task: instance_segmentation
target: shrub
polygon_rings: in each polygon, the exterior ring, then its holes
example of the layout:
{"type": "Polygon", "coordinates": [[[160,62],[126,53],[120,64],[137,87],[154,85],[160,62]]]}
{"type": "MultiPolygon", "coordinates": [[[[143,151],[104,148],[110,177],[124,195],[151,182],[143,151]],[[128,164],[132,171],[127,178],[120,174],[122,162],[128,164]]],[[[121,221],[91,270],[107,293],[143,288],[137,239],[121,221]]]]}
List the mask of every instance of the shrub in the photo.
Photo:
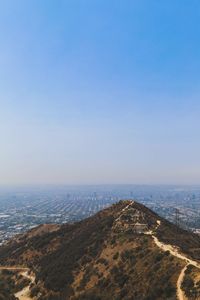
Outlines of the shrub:
{"type": "Polygon", "coordinates": [[[98,259],[97,263],[104,264],[106,267],[108,265],[108,261],[104,258],[99,258],[101,259],[98,259]]]}
{"type": "Polygon", "coordinates": [[[37,296],[39,292],[39,288],[36,286],[35,286],[31,289],[30,296],[33,297],[37,296]]]}
{"type": "Polygon", "coordinates": [[[118,259],[119,255],[119,252],[116,252],[113,256],[113,258],[114,260],[118,259]]]}
{"type": "Polygon", "coordinates": [[[155,262],[158,262],[162,260],[163,259],[163,255],[164,254],[160,253],[158,254],[157,254],[155,258],[155,262]]]}
{"type": "Polygon", "coordinates": [[[192,278],[188,275],[187,274],[184,278],[183,283],[182,281],[182,286],[181,287],[185,290],[189,290],[193,288],[194,286],[194,282],[192,278]]]}
{"type": "Polygon", "coordinates": [[[167,298],[169,298],[173,296],[176,292],[175,286],[174,288],[171,283],[169,283],[166,288],[165,290],[165,294],[167,298]]]}

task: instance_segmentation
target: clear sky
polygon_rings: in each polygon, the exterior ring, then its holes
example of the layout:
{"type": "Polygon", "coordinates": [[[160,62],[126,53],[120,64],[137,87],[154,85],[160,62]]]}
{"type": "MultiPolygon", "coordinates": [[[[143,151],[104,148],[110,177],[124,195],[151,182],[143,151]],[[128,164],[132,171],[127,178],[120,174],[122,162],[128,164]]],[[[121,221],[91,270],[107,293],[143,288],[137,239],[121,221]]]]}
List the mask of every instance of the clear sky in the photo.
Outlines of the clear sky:
{"type": "Polygon", "coordinates": [[[200,20],[200,0],[170,0],[164,1],[150,0],[28,0],[0,0],[0,184],[57,184],[152,183],[167,183],[200,184],[200,20]]]}

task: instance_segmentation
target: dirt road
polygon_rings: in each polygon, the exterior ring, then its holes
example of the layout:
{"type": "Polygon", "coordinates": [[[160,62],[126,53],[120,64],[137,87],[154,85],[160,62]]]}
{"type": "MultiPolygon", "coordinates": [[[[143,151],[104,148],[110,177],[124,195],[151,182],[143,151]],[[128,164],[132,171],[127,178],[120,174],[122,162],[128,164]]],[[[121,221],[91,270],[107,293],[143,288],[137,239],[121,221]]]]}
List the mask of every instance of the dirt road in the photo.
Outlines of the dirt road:
{"type": "Polygon", "coordinates": [[[182,270],[179,276],[177,283],[177,296],[179,300],[187,300],[187,298],[186,298],[184,293],[182,289],[181,290],[181,285],[185,275],[185,271],[186,271],[188,265],[186,265],[182,270]]]}
{"type": "MultiPolygon", "coordinates": [[[[177,247],[171,245],[165,244],[159,241],[157,237],[154,235],[152,231],[150,231],[146,232],[147,235],[151,235],[155,243],[161,250],[165,251],[169,251],[171,255],[172,255],[184,261],[185,261],[186,265],[185,266],[182,270],[179,276],[177,283],[177,296],[179,300],[187,300],[187,299],[184,294],[184,293],[181,288],[181,285],[184,278],[185,272],[186,269],[189,264],[194,266],[199,269],[200,269],[200,264],[197,262],[189,258],[185,255],[179,252],[178,248],[175,248],[177,247]]],[[[159,227],[160,223],[160,221],[156,221],[158,225],[156,229],[159,227]]]]}
{"type": "Polygon", "coordinates": [[[20,274],[24,277],[30,280],[31,281],[29,285],[25,287],[20,291],[15,294],[15,298],[16,297],[20,300],[32,300],[34,299],[30,297],[30,284],[34,282],[35,281],[35,277],[32,275],[28,274],[29,270],[28,268],[11,266],[8,267],[4,266],[0,266],[0,270],[6,270],[15,271],[19,271],[20,274]]]}
{"type": "Polygon", "coordinates": [[[127,206],[122,209],[120,214],[116,220],[115,219],[115,223],[119,221],[123,213],[127,210],[128,210],[128,209],[134,202],[135,201],[131,201],[127,206]]]}
{"type": "Polygon", "coordinates": [[[0,270],[5,270],[16,271],[14,270],[19,271],[29,271],[29,269],[28,268],[13,266],[8,267],[6,266],[0,266],[0,270]]]}
{"type": "Polygon", "coordinates": [[[31,283],[34,283],[35,279],[36,278],[32,275],[29,275],[27,270],[25,271],[20,273],[22,276],[30,280],[31,281],[29,285],[25,287],[20,291],[15,294],[15,298],[16,297],[20,300],[31,300],[34,298],[30,297],[30,287],[31,283]]]}

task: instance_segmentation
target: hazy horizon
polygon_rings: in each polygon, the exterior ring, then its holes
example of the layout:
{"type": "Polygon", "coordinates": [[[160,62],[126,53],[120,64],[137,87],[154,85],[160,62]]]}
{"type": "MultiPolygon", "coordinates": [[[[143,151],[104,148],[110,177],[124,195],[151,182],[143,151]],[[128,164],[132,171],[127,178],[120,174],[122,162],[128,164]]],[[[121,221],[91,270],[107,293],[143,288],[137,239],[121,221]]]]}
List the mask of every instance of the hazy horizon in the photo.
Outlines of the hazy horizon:
{"type": "Polygon", "coordinates": [[[200,127],[199,75],[200,65],[199,18],[200,2],[175,1],[159,2],[155,0],[129,1],[79,1],[41,1],[40,0],[0,1],[0,39],[1,45],[0,72],[0,185],[47,185],[149,184],[200,185],[200,141],[199,137],[200,127]]]}

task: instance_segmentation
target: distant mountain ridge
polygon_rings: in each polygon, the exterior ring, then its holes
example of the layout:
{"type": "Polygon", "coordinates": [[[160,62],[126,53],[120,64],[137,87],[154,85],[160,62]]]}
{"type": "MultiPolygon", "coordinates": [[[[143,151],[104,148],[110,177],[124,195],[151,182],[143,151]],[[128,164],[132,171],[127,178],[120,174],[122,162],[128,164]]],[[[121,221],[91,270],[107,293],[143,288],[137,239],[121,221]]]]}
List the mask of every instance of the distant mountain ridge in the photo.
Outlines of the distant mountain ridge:
{"type": "Polygon", "coordinates": [[[31,284],[28,292],[32,294],[30,299],[46,300],[109,299],[141,300],[186,299],[200,299],[200,287],[198,283],[200,276],[200,237],[177,227],[159,216],[143,205],[134,201],[128,200],[119,202],[87,219],[73,224],[55,225],[42,225],[22,235],[18,236],[0,248],[0,264],[6,266],[21,266],[28,267],[35,276],[35,283],[31,284]]]}

